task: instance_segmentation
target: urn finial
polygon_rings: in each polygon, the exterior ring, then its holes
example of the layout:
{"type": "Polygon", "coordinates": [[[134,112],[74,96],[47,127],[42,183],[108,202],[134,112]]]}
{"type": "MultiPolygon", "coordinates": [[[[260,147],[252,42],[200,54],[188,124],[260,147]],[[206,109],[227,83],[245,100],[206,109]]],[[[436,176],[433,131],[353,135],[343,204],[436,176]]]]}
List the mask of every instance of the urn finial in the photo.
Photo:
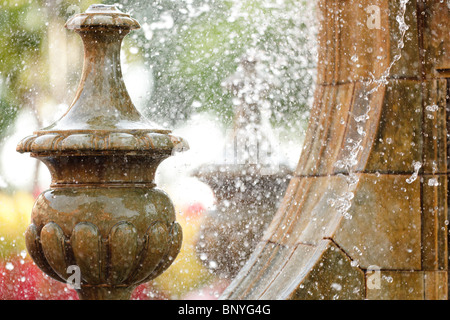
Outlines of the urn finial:
{"type": "Polygon", "coordinates": [[[26,232],[26,242],[29,253],[38,266],[52,278],[64,282],[70,277],[69,269],[79,268],[81,281],[78,293],[81,299],[128,299],[135,287],[156,277],[169,267],[179,252],[182,238],[181,227],[175,220],[174,206],[165,192],[157,188],[154,179],[157,166],[174,152],[188,149],[187,143],[181,138],[172,135],[170,130],[162,129],[141,115],[134,106],[125,87],[120,67],[120,48],[123,37],[132,30],[140,28],[138,22],[114,6],[93,5],[84,13],[78,14],[67,21],[66,27],[77,32],[83,40],[85,51],[84,65],[80,83],[74,99],[67,112],[55,123],[22,140],[17,147],[18,152],[27,152],[47,165],[53,178],[50,189],[42,193],[38,198],[32,212],[32,222],[26,232]]]}

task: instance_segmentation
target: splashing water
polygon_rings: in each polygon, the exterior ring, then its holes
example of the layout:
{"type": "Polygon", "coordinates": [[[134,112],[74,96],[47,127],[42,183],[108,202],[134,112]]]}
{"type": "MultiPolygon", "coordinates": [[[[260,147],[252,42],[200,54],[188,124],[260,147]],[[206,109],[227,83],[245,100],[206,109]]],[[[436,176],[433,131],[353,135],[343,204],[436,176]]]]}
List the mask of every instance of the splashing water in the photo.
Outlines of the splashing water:
{"type": "Polygon", "coordinates": [[[347,219],[352,219],[351,213],[350,215],[349,212],[348,212],[350,208],[352,203],[351,201],[354,197],[354,193],[350,192],[346,192],[338,198],[336,199],[329,199],[328,202],[329,205],[337,210],[337,212],[344,216],[347,219]]]}
{"type": "MultiPolygon", "coordinates": [[[[364,131],[364,125],[369,118],[369,114],[371,110],[369,102],[369,97],[374,93],[382,86],[388,84],[388,78],[395,63],[401,59],[401,51],[404,47],[404,43],[406,32],[409,28],[405,21],[406,8],[410,0],[400,0],[400,7],[399,12],[396,17],[400,34],[400,38],[397,45],[398,52],[393,58],[390,64],[377,80],[373,74],[369,84],[375,83],[374,88],[364,94],[362,99],[367,102],[367,108],[363,114],[357,116],[353,115],[353,119],[358,123],[357,131],[358,135],[357,139],[348,140],[345,148],[349,151],[347,157],[334,163],[336,168],[343,169],[349,174],[345,176],[347,187],[337,199],[330,199],[329,204],[337,209],[338,212],[347,219],[353,218],[349,212],[356,187],[359,179],[355,171],[355,167],[358,162],[358,156],[362,149],[363,138],[366,134],[364,131]]],[[[415,172],[406,182],[411,183],[417,178],[419,170],[421,166],[421,162],[413,162],[415,172]]]]}
{"type": "Polygon", "coordinates": [[[438,179],[434,178],[430,178],[428,181],[428,186],[439,186],[439,184],[438,179]]]}
{"type": "Polygon", "coordinates": [[[383,73],[379,79],[375,79],[373,74],[371,82],[378,84],[371,90],[367,94],[367,96],[377,91],[381,85],[384,85],[388,83],[388,78],[390,74],[391,70],[395,63],[401,59],[401,51],[404,47],[404,41],[406,32],[409,28],[405,21],[406,7],[410,0],[400,0],[400,12],[396,17],[396,21],[398,22],[400,34],[400,38],[398,42],[397,47],[399,49],[397,54],[393,58],[390,64],[387,68],[383,73]]]}
{"type": "Polygon", "coordinates": [[[414,171],[412,175],[412,176],[407,179],[406,180],[407,183],[410,184],[414,182],[417,179],[419,171],[422,166],[421,162],[416,161],[412,163],[414,164],[413,165],[414,171]]]}

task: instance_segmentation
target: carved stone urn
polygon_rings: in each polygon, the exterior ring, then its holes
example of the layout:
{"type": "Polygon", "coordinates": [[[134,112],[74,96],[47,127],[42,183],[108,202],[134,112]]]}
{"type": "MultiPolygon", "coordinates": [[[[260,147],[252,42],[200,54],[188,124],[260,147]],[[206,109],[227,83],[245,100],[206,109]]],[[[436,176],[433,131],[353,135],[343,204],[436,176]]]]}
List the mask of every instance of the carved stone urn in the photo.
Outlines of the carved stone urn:
{"type": "Polygon", "coordinates": [[[78,14],[67,21],[66,28],[76,31],[83,40],[85,51],[84,65],[80,84],[72,104],[60,120],[24,139],[16,146],[19,153],[29,152],[49,168],[52,179],[50,189],[40,194],[32,211],[31,224],[25,233],[27,249],[35,262],[48,276],[65,283],[75,268],[79,268],[81,281],[77,291],[80,299],[129,299],[135,287],[156,277],[171,265],[178,253],[182,242],[182,232],[180,226],[175,220],[174,206],[166,193],[156,187],[154,180],[157,166],[175,151],[183,151],[189,147],[183,139],[170,135],[171,131],[159,128],[141,115],[134,106],[128,94],[122,77],[120,65],[120,51],[122,39],[132,30],[140,27],[138,22],[119,10],[115,6],[93,5],[84,13],[78,14]]]}

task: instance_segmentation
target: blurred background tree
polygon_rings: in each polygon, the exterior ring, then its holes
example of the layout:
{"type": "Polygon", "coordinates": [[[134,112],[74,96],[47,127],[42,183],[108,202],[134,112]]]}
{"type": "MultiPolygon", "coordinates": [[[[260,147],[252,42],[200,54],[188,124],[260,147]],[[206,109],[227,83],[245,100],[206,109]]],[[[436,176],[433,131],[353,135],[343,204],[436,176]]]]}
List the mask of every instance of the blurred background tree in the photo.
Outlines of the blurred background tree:
{"type": "Polygon", "coordinates": [[[0,136],[4,136],[13,119],[15,118],[18,109],[29,99],[32,94],[29,87],[31,74],[40,66],[38,62],[41,54],[42,41],[45,35],[45,30],[44,19],[39,19],[42,17],[41,8],[37,2],[28,2],[4,1],[0,6],[0,89],[0,136]]]}
{"type": "Polygon", "coordinates": [[[42,102],[48,100],[53,90],[54,85],[50,80],[52,64],[50,53],[52,44],[50,40],[52,35],[50,31],[56,25],[61,28],[70,12],[69,8],[75,3],[86,8],[92,1],[41,1],[9,0],[0,3],[0,98],[1,104],[0,135],[4,136],[16,115],[18,110],[24,108],[31,108],[36,112],[42,102]]]}

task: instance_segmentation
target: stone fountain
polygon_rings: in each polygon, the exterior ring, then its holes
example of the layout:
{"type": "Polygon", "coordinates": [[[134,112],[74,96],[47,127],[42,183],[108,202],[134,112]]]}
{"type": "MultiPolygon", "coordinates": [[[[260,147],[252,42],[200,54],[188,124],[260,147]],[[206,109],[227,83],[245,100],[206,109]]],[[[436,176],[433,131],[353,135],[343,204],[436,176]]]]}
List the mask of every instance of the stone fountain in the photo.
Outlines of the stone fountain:
{"type": "Polygon", "coordinates": [[[318,0],[317,7],[319,25],[317,85],[304,147],[296,170],[277,213],[245,266],[224,293],[221,299],[448,299],[448,205],[450,81],[450,34],[448,30],[450,12],[447,1],[379,0],[375,1],[351,0],[318,0]]]}
{"type": "Polygon", "coordinates": [[[268,102],[264,99],[271,87],[270,79],[259,67],[260,63],[257,52],[250,52],[242,58],[236,73],[223,82],[223,86],[231,92],[234,98],[235,114],[233,129],[228,135],[224,150],[224,157],[216,164],[202,166],[195,172],[196,176],[211,187],[216,197],[216,209],[208,212],[202,225],[196,249],[200,260],[221,280],[232,280],[247,260],[272,218],[287,186],[291,173],[288,167],[280,162],[277,144],[268,119],[269,107],[268,102]]]}
{"type": "Polygon", "coordinates": [[[154,180],[157,166],[175,151],[182,151],[188,148],[187,143],[144,118],[135,108],[127,92],[122,76],[120,64],[120,51],[122,39],[131,31],[140,27],[138,22],[114,6],[92,5],[86,12],[76,15],[67,21],[66,28],[77,32],[83,40],[85,52],[84,65],[81,80],[73,102],[67,112],[55,123],[22,140],[17,147],[18,153],[30,152],[32,156],[45,163],[51,173],[52,181],[50,188],[39,196],[32,211],[31,223],[26,232],[26,243],[28,251],[35,262],[48,276],[65,283],[75,270],[80,272],[80,284],[75,287],[81,299],[129,299],[134,287],[156,277],[171,265],[179,251],[182,239],[182,231],[175,219],[174,206],[166,193],[156,187],[154,180]]]}

